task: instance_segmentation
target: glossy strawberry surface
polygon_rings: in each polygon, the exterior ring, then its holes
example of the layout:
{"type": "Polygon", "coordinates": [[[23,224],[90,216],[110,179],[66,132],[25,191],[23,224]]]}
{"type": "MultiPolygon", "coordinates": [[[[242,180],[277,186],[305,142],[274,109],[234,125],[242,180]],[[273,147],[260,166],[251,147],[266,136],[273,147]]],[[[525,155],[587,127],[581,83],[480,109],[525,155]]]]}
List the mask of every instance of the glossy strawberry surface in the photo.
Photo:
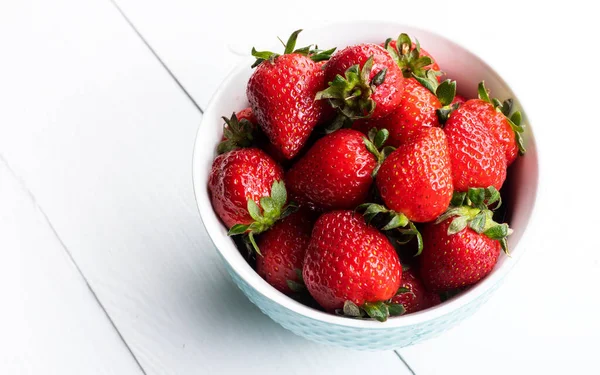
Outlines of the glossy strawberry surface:
{"type": "Polygon", "coordinates": [[[370,129],[374,127],[378,129],[387,129],[389,132],[389,138],[386,144],[396,147],[404,143],[423,127],[439,126],[436,110],[441,108],[441,104],[437,97],[424,87],[414,78],[405,79],[404,89],[401,101],[397,108],[384,118],[374,120],[368,119],[354,121],[353,128],[367,134],[370,129]]]}
{"type": "Polygon", "coordinates": [[[215,211],[228,228],[236,224],[249,224],[253,222],[247,210],[247,202],[250,198],[259,205],[260,197],[265,197],[270,195],[273,182],[283,180],[283,172],[280,166],[262,150],[255,148],[242,148],[220,155],[214,160],[209,177],[209,190],[213,207],[215,211]]]}
{"type": "Polygon", "coordinates": [[[312,296],[322,307],[331,312],[343,307],[345,301],[349,300],[360,306],[367,302],[385,301],[395,295],[400,285],[402,274],[402,268],[395,250],[386,237],[375,228],[366,224],[362,216],[352,211],[333,211],[322,215],[315,224],[308,249],[304,260],[303,277],[307,288],[312,296]]]}
{"type": "Polygon", "coordinates": [[[456,110],[452,112],[444,128],[448,143],[448,148],[451,162],[454,188],[457,191],[465,192],[470,188],[494,186],[497,190],[501,188],[506,178],[506,171],[507,167],[506,156],[503,148],[486,128],[482,127],[475,114],[470,111],[463,110],[466,103],[456,110]]]}
{"type": "Polygon", "coordinates": [[[293,53],[277,56],[271,61],[267,60],[260,64],[250,78],[247,88],[247,96],[259,125],[275,147],[288,159],[292,158],[298,153],[321,118],[326,103],[322,101],[315,101],[316,93],[325,88],[324,75],[319,65],[306,56],[293,53]]]}
{"type": "Polygon", "coordinates": [[[474,284],[490,273],[496,263],[500,253],[501,247],[499,242],[491,239],[483,234],[479,234],[468,227],[453,235],[448,235],[448,228],[453,218],[450,218],[439,224],[426,224],[423,230],[424,249],[419,258],[420,266],[420,275],[427,289],[431,291],[441,292],[474,284]]]}
{"type": "Polygon", "coordinates": [[[350,129],[341,129],[318,140],[308,151],[286,174],[286,184],[291,199],[300,204],[317,210],[346,209],[352,209],[366,201],[373,180],[372,173],[377,163],[374,155],[366,149],[364,135],[358,131],[350,129]]]}
{"type": "Polygon", "coordinates": [[[259,275],[271,285],[280,291],[286,294],[290,294],[294,291],[289,288],[288,280],[298,283],[300,283],[296,270],[302,271],[305,252],[310,241],[312,226],[314,221],[311,213],[306,211],[298,211],[276,223],[271,229],[260,235],[257,242],[261,252],[262,256],[257,256],[256,269],[259,275]]]}
{"type": "Polygon", "coordinates": [[[437,293],[429,292],[425,287],[413,268],[403,272],[402,277],[401,288],[405,288],[409,291],[394,296],[391,301],[393,303],[402,304],[405,310],[405,314],[407,314],[423,310],[438,304],[441,303],[439,295],[437,293]]]}
{"type": "Polygon", "coordinates": [[[424,128],[424,129],[392,153],[382,164],[376,178],[376,183],[382,198],[388,208],[406,215],[409,220],[416,222],[427,222],[433,220],[447,209],[453,194],[452,174],[446,139],[441,128],[424,128]]]}
{"type": "MultiPolygon", "coordinates": [[[[468,121],[481,126],[491,133],[496,140],[502,147],[505,153],[508,166],[516,159],[519,150],[515,138],[515,134],[510,124],[504,115],[495,108],[492,104],[479,99],[472,99],[465,102],[457,111],[457,117],[460,117],[460,121],[468,121]]],[[[456,118],[453,121],[459,120],[456,118]]]]}

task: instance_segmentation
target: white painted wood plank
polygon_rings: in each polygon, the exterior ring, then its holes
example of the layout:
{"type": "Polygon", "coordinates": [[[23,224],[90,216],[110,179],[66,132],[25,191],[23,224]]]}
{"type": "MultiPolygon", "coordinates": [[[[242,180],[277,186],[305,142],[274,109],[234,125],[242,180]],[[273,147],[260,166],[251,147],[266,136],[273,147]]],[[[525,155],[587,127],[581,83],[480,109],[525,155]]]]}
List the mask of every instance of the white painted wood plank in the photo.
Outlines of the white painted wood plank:
{"type": "MultiPolygon", "coordinates": [[[[447,1],[437,0],[428,1],[426,11],[421,3],[379,2],[377,11],[364,11],[364,0],[346,0],[342,8],[339,3],[316,0],[305,0],[297,4],[283,7],[278,0],[266,0],[242,2],[235,0],[206,1],[188,0],[115,0],[127,16],[201,107],[206,107],[212,94],[230,69],[239,61],[239,54],[249,55],[252,46],[264,49],[277,43],[275,37],[280,36],[285,39],[293,30],[323,25],[329,23],[357,20],[383,20],[400,22],[408,25],[425,28],[447,36],[476,51],[487,61],[493,61],[495,66],[502,66],[504,72],[522,70],[522,60],[514,57],[531,53],[529,42],[536,41],[538,37],[535,28],[527,29],[510,26],[526,24],[540,13],[538,5],[516,0],[504,1],[502,8],[493,3],[482,3],[475,0],[449,5],[447,1]],[[509,54],[505,48],[498,48],[512,40],[509,54]]],[[[553,8],[553,1],[545,5],[545,12],[553,8]]],[[[304,40],[300,37],[299,44],[315,42],[304,40]]]]}
{"type": "Polygon", "coordinates": [[[0,160],[0,289],[3,307],[0,312],[0,374],[53,374],[68,375],[91,374],[142,374],[134,359],[90,291],[32,198],[11,173],[4,162],[0,160]]]}
{"type": "MultiPolygon", "coordinates": [[[[592,86],[586,87],[575,80],[559,78],[566,77],[555,64],[549,60],[546,52],[560,45],[567,46],[570,51],[585,51],[585,61],[597,61],[600,55],[596,49],[590,50],[591,36],[600,34],[600,28],[592,13],[582,13],[579,1],[568,7],[549,4],[544,8],[544,18],[537,17],[537,8],[531,9],[526,6],[513,13],[513,22],[518,25],[531,24],[531,32],[518,27],[506,29],[506,40],[515,40],[520,34],[525,36],[514,46],[518,51],[510,55],[523,57],[498,58],[509,68],[510,81],[526,107],[535,130],[540,153],[540,192],[537,203],[537,212],[524,245],[527,252],[495,296],[473,318],[438,338],[402,351],[404,357],[417,374],[461,373],[470,374],[542,373],[547,374],[589,374],[598,372],[596,350],[600,336],[600,307],[595,289],[600,283],[600,243],[594,234],[598,231],[595,217],[600,208],[600,202],[593,197],[578,199],[580,189],[586,190],[598,185],[598,175],[589,171],[596,170],[600,157],[600,151],[596,144],[600,134],[597,122],[588,120],[588,104],[583,104],[582,98],[595,96],[592,86]],[[537,62],[534,69],[518,71],[524,60],[537,62]],[[556,32],[555,19],[565,20],[564,33],[556,32]]],[[[506,53],[506,49],[498,49],[495,53],[506,53]]]]}
{"type": "MultiPolygon", "coordinates": [[[[523,244],[528,250],[493,298],[473,317],[440,337],[401,351],[403,356],[417,374],[422,375],[443,373],[473,375],[484,373],[492,375],[512,373],[533,374],[589,374],[598,372],[597,348],[600,335],[600,308],[595,290],[600,283],[600,257],[598,240],[589,238],[585,233],[594,233],[595,222],[584,223],[592,216],[582,216],[583,212],[576,210],[574,216],[584,219],[565,226],[566,234],[556,227],[556,193],[562,189],[569,189],[571,184],[559,181],[556,177],[552,182],[557,183],[559,187],[542,195],[537,224],[531,228],[530,240],[523,244]]],[[[593,203],[588,209],[598,212],[599,204],[593,203]]],[[[583,173],[581,166],[576,173],[583,173]]]]}
{"type": "Polygon", "coordinates": [[[18,52],[19,60],[1,61],[0,80],[7,89],[0,91],[0,102],[7,105],[0,113],[0,149],[35,195],[121,333],[148,374],[229,373],[237,372],[302,374],[320,372],[335,374],[370,371],[374,363],[383,371],[399,374],[408,372],[394,353],[357,353],[317,345],[291,334],[260,313],[231,282],[204,231],[194,203],[191,174],[192,149],[200,114],[108,1],[79,2],[75,0],[37,2],[35,13],[11,15],[0,23],[18,39],[5,38],[10,33],[0,33],[8,50],[18,52]]]}
{"type": "Polygon", "coordinates": [[[189,0],[163,1],[116,0],[127,15],[200,105],[205,106],[212,90],[217,87],[226,69],[236,61],[235,55],[229,55],[225,47],[244,53],[252,46],[269,46],[274,35],[286,36],[292,30],[351,18],[393,20],[437,31],[471,49],[493,65],[511,84],[522,100],[534,125],[542,156],[542,178],[539,220],[528,243],[529,252],[494,298],[473,318],[438,339],[401,351],[405,358],[418,374],[449,373],[471,374],[512,372],[589,373],[594,360],[590,348],[596,347],[600,334],[597,321],[598,308],[593,287],[600,282],[598,241],[585,234],[594,232],[594,214],[600,208],[596,199],[590,198],[579,204],[557,203],[584,186],[597,186],[595,175],[588,173],[600,159],[595,141],[600,134],[581,98],[596,98],[591,86],[569,77],[570,68],[556,60],[552,51],[567,50],[584,59],[575,65],[582,69],[599,58],[592,36],[600,34],[598,23],[583,1],[547,2],[542,6],[534,2],[504,1],[502,5],[472,1],[451,4],[441,1],[428,1],[426,11],[421,3],[387,3],[386,11],[352,13],[349,9],[363,9],[354,2],[348,0],[341,11],[338,3],[306,0],[292,10],[267,1],[238,4],[228,0],[206,4],[189,0]],[[213,61],[226,62],[208,73],[194,67],[211,65],[213,61]],[[564,218],[556,228],[557,205],[572,222],[564,218]],[[202,53],[201,45],[210,50],[210,59],[202,53]],[[554,234],[566,226],[568,234],[554,234]]]}

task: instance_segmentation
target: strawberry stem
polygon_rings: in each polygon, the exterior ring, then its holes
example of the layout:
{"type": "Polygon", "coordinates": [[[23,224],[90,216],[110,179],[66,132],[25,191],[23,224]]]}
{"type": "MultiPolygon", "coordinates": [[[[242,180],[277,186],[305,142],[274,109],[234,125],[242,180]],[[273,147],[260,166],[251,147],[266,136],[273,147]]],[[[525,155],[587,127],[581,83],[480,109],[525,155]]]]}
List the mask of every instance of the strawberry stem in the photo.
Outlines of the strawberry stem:
{"type": "Polygon", "coordinates": [[[327,100],[333,108],[337,110],[343,117],[335,121],[338,126],[338,129],[346,123],[351,123],[353,120],[370,117],[375,109],[376,103],[371,96],[376,87],[384,82],[386,74],[386,70],[382,69],[369,81],[370,74],[373,67],[373,55],[364,64],[362,68],[356,64],[347,69],[343,77],[338,74],[329,85],[327,89],[321,91],[316,94],[315,100],[327,100]]]}
{"type": "Polygon", "coordinates": [[[412,42],[410,37],[406,34],[402,33],[397,38],[395,47],[391,44],[392,38],[388,38],[384,44],[385,48],[390,54],[402,71],[405,78],[409,78],[413,75],[421,77],[425,77],[426,72],[423,68],[433,63],[431,58],[427,56],[420,56],[420,45],[419,41],[415,39],[415,48],[412,48],[412,42]]]}
{"type": "Polygon", "coordinates": [[[271,190],[270,196],[260,198],[260,207],[254,200],[250,199],[247,202],[247,209],[249,214],[254,221],[250,225],[240,224],[236,224],[229,229],[228,236],[241,235],[245,235],[257,254],[262,255],[254,237],[256,235],[264,232],[271,228],[275,222],[286,217],[295,211],[298,207],[292,202],[287,203],[287,193],[283,181],[274,181],[271,190]]]}
{"type": "Polygon", "coordinates": [[[508,244],[506,239],[512,232],[507,223],[499,224],[493,220],[493,211],[497,210],[502,204],[500,194],[493,186],[486,188],[471,188],[465,193],[455,193],[452,199],[451,204],[448,210],[436,219],[435,224],[438,224],[450,218],[454,218],[451,222],[447,230],[448,235],[453,235],[464,230],[467,226],[477,233],[485,235],[491,239],[499,241],[505,253],[509,256],[508,244]]]}
{"type": "Polygon", "coordinates": [[[389,137],[389,132],[386,128],[378,130],[377,128],[372,128],[368,133],[368,138],[364,137],[363,136],[363,140],[368,151],[372,153],[376,158],[377,164],[372,173],[372,177],[375,177],[381,165],[387,156],[396,149],[392,146],[382,147],[385,143],[389,137]]]}
{"type": "Polygon", "coordinates": [[[404,236],[409,238],[405,241],[397,241],[401,244],[406,244],[414,238],[416,238],[418,247],[417,253],[414,255],[416,256],[420,255],[423,249],[423,242],[422,235],[416,227],[403,213],[399,213],[389,209],[382,205],[374,203],[366,203],[359,205],[355,211],[362,212],[368,225],[378,216],[383,220],[378,219],[379,225],[375,226],[382,231],[396,230],[404,236]]]}
{"type": "Polygon", "coordinates": [[[516,111],[511,114],[513,103],[513,99],[508,99],[503,102],[496,98],[490,99],[489,92],[485,86],[485,82],[481,81],[478,86],[478,98],[493,105],[496,110],[503,114],[510,125],[515,135],[515,139],[520,155],[524,155],[526,151],[522,134],[524,131],[524,125],[521,124],[522,116],[520,112],[516,111]]]}
{"type": "MultiPolygon", "coordinates": [[[[293,32],[285,43],[284,43],[282,39],[278,37],[277,38],[282,44],[284,48],[284,54],[291,54],[293,53],[308,56],[315,62],[326,60],[328,60],[336,48],[325,50],[319,50],[317,46],[311,50],[312,44],[301,48],[295,49],[298,36],[302,29],[300,29],[293,32]]],[[[273,64],[276,57],[280,56],[280,54],[269,51],[258,51],[253,47],[251,51],[252,56],[256,57],[256,61],[251,65],[253,69],[265,61],[269,61],[273,64]]]]}
{"type": "Polygon", "coordinates": [[[223,136],[224,140],[219,143],[217,150],[218,154],[229,152],[238,148],[249,147],[252,145],[254,137],[253,133],[255,130],[255,125],[245,118],[239,120],[234,112],[230,118],[222,117],[225,123],[223,127],[223,136]]]}

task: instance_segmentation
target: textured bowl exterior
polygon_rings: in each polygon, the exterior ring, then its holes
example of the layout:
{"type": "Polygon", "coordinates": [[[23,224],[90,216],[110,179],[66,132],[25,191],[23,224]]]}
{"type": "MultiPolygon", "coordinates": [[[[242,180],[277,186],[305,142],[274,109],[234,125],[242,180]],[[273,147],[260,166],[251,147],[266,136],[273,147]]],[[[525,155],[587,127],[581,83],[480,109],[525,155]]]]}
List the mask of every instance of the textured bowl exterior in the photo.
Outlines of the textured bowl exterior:
{"type": "Polygon", "coordinates": [[[500,281],[488,289],[476,299],[469,303],[438,318],[407,326],[390,328],[382,327],[382,329],[344,326],[336,325],[311,318],[288,309],[259,293],[232,269],[227,264],[227,270],[236,284],[242,291],[262,312],[287,329],[300,336],[323,344],[343,347],[356,350],[376,351],[397,349],[411,345],[436,336],[449,329],[471,315],[490,298],[500,284],[500,281]]]}
{"type": "MultiPolygon", "coordinates": [[[[321,343],[362,350],[385,350],[401,348],[438,335],[469,316],[487,301],[524,252],[524,246],[518,246],[533,215],[538,186],[538,154],[531,126],[527,127],[524,136],[528,151],[527,156],[518,158],[509,171],[509,182],[503,189],[509,198],[504,202],[510,209],[507,219],[514,231],[509,240],[512,258],[501,255],[493,271],[475,286],[450,300],[426,310],[404,316],[391,318],[384,323],[368,320],[356,320],[324,313],[303,305],[284,295],[264,281],[248,264],[227,235],[227,231],[212,209],[207,187],[208,176],[222,132],[221,116],[249,106],[245,94],[245,88],[252,71],[250,67],[252,60],[248,59],[232,72],[217,91],[204,114],[196,140],[193,165],[194,190],[199,211],[206,230],[231,277],[247,297],[267,315],[284,327],[299,335],[321,343]]],[[[317,42],[320,46],[345,45],[369,42],[378,43],[403,31],[418,38],[423,46],[432,54],[449,77],[458,81],[460,94],[467,97],[476,97],[478,80],[484,79],[493,96],[503,99],[513,97],[515,108],[521,109],[525,124],[531,124],[521,104],[506,82],[488,65],[468,50],[436,34],[395,23],[383,22],[355,22],[328,26],[303,32],[300,37],[305,44],[317,42]]]]}

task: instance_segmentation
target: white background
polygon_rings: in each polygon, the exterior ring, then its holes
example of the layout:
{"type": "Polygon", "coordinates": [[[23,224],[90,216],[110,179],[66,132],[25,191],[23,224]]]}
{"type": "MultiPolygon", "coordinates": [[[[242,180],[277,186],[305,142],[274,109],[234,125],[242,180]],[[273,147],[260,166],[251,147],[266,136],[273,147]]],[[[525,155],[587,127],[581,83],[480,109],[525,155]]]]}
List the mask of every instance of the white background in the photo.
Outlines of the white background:
{"type": "Polygon", "coordinates": [[[435,1],[421,2],[273,2],[96,0],[1,2],[0,7],[0,363],[0,374],[79,374],[316,373],[339,374],[377,370],[397,374],[598,373],[596,356],[600,335],[598,287],[600,283],[600,241],[598,237],[598,177],[600,157],[597,74],[599,25],[592,2],[579,1],[538,3],[522,1],[484,2],[435,1]],[[294,29],[353,19],[392,20],[442,33],[477,53],[509,81],[525,106],[537,139],[541,161],[541,185],[537,215],[530,228],[526,253],[491,300],[475,316],[438,338],[395,352],[363,353],[321,346],[292,335],[261,314],[231,283],[208,240],[195,209],[191,183],[191,153],[196,130],[213,91],[242,54],[247,54],[251,46],[269,46],[276,35],[286,37],[294,29]]]}

